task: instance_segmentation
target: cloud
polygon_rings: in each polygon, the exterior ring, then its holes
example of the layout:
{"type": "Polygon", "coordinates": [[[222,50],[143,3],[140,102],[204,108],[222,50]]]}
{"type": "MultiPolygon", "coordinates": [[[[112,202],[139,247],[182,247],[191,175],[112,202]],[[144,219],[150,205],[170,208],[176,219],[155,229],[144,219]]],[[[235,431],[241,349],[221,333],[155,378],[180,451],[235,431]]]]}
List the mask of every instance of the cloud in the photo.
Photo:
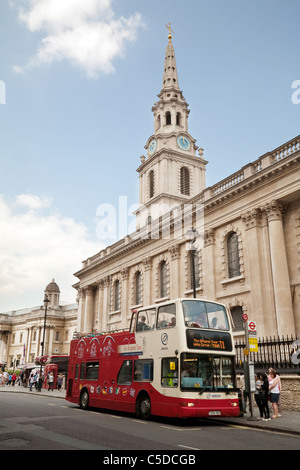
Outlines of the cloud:
{"type": "Polygon", "coordinates": [[[20,194],[11,202],[6,201],[4,197],[0,195],[0,218],[1,222],[0,239],[0,312],[39,305],[42,301],[45,287],[54,277],[60,288],[62,301],[74,302],[76,298],[76,292],[72,286],[77,280],[72,274],[80,269],[82,260],[104,248],[102,244],[91,241],[86,226],[68,217],[64,217],[53,209],[51,200],[34,195],[28,195],[20,194]]]}
{"type": "Polygon", "coordinates": [[[26,6],[19,9],[19,18],[32,33],[40,32],[44,35],[35,54],[23,68],[17,65],[13,68],[16,73],[22,73],[25,69],[66,59],[84,71],[89,78],[97,78],[100,73],[108,74],[114,72],[113,60],[117,57],[124,55],[126,45],[136,40],[138,29],[144,26],[140,13],[134,13],[128,18],[120,17],[116,19],[112,6],[112,0],[25,0],[26,6]]]}

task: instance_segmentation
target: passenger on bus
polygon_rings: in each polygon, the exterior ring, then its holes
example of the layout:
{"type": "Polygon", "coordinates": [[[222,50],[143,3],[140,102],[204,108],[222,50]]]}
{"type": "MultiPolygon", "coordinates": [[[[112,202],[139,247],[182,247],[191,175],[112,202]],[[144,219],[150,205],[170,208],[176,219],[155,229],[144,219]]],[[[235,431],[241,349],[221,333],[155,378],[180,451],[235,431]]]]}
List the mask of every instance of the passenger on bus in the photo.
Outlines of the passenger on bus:
{"type": "Polygon", "coordinates": [[[210,323],[210,328],[217,329],[223,329],[221,330],[225,329],[225,326],[223,325],[219,325],[218,322],[217,318],[215,316],[210,323]]]}
{"type": "Polygon", "coordinates": [[[146,330],[150,328],[149,325],[146,324],[146,320],[145,316],[142,316],[141,319],[142,320],[138,322],[137,327],[137,331],[142,331],[146,330]]]}

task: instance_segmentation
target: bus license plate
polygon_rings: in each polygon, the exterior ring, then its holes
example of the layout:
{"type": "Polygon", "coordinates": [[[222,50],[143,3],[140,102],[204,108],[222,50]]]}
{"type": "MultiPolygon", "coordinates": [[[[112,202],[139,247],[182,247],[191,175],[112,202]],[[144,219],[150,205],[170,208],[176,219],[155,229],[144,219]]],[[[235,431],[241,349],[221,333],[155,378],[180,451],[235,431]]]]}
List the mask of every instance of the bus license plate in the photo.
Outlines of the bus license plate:
{"type": "Polygon", "coordinates": [[[212,416],[221,415],[221,411],[209,411],[209,415],[212,416]]]}

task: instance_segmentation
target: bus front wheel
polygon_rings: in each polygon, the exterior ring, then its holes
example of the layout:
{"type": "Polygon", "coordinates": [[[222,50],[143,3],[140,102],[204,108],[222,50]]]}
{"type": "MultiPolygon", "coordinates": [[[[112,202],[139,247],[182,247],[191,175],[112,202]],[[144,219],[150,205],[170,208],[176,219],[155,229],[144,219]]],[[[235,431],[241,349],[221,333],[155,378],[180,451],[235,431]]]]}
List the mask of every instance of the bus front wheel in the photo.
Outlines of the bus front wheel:
{"type": "Polygon", "coordinates": [[[87,390],[85,388],[81,393],[79,403],[81,409],[88,409],[89,401],[89,395],[87,390]]]}
{"type": "Polygon", "coordinates": [[[141,395],[138,398],[136,405],[136,416],[142,419],[149,419],[151,415],[151,403],[148,394],[145,393],[141,395]]]}

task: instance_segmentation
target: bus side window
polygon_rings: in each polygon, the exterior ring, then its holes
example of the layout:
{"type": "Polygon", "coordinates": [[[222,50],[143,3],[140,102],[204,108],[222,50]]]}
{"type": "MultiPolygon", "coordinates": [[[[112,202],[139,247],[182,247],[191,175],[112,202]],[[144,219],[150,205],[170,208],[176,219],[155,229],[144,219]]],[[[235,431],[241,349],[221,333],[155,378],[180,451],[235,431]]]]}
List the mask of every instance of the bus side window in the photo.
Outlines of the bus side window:
{"type": "Polygon", "coordinates": [[[142,360],[139,359],[134,361],[134,381],[137,382],[149,382],[153,381],[153,361],[152,359],[148,359],[142,360]]]}
{"type": "Polygon", "coordinates": [[[177,387],[178,385],[178,361],[177,357],[173,357],[169,358],[163,358],[162,360],[161,373],[161,385],[167,387],[177,387]]]}
{"type": "Polygon", "coordinates": [[[99,362],[87,362],[86,373],[86,379],[89,380],[96,380],[98,379],[99,371],[99,362]]]}
{"type": "Polygon", "coordinates": [[[132,381],[132,360],[125,360],[122,365],[118,373],[117,380],[118,385],[131,385],[132,381]]]}
{"type": "Polygon", "coordinates": [[[158,311],[157,324],[157,328],[170,328],[176,326],[176,308],[175,304],[169,304],[161,307],[159,307],[158,311]]]}
{"type": "Polygon", "coordinates": [[[80,378],[81,380],[85,378],[85,362],[82,362],[80,366],[80,378]]]}
{"type": "Polygon", "coordinates": [[[153,309],[146,309],[138,312],[138,317],[136,326],[136,330],[139,331],[145,331],[154,329],[155,319],[156,310],[155,308],[153,309]]]}
{"type": "Polygon", "coordinates": [[[79,375],[79,364],[76,364],[75,373],[75,380],[77,380],[79,375]]]}

